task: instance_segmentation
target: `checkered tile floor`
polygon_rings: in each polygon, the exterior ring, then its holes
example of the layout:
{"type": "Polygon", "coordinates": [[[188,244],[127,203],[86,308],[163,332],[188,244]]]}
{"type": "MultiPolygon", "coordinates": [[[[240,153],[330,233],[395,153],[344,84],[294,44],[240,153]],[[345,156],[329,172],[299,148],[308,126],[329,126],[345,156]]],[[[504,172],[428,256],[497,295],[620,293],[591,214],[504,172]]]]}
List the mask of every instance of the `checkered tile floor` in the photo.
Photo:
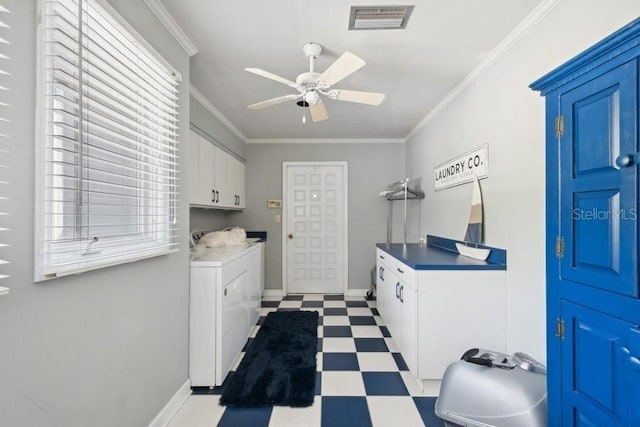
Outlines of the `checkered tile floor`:
{"type": "MultiPolygon", "coordinates": [[[[436,398],[422,395],[375,307],[375,301],[367,301],[362,297],[344,297],[340,295],[298,295],[276,300],[264,299],[262,303],[262,316],[252,334],[254,336],[267,313],[276,310],[313,310],[319,312],[316,396],[313,406],[307,408],[273,407],[240,408],[218,406],[218,400],[221,389],[196,388],[178,413],[168,427],[218,426],[223,427],[290,427],[299,426],[312,427],[419,426],[440,427],[444,424],[435,415],[433,411],[436,398]]],[[[234,369],[240,363],[241,357],[236,362],[234,369]]]]}

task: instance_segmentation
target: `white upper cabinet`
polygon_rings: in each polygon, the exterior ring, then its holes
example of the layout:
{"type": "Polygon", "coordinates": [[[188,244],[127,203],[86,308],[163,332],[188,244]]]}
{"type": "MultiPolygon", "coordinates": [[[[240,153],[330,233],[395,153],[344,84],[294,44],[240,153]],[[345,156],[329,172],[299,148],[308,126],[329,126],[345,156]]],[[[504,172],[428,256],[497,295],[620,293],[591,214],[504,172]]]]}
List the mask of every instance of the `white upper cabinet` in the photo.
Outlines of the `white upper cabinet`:
{"type": "Polygon", "coordinates": [[[215,161],[213,162],[214,174],[214,179],[216,194],[216,206],[225,207],[232,206],[232,198],[228,186],[227,177],[228,161],[231,156],[217,146],[211,144],[215,149],[215,161]]]}
{"type": "Polygon", "coordinates": [[[193,204],[197,204],[199,200],[200,194],[199,158],[199,135],[190,130],[189,137],[188,156],[187,160],[188,170],[188,185],[187,189],[189,197],[189,203],[193,204]]]}
{"type": "Polygon", "coordinates": [[[210,143],[205,139],[198,136],[198,159],[193,168],[197,170],[198,190],[195,200],[192,200],[192,203],[203,205],[211,205],[215,204],[217,199],[216,188],[216,184],[214,176],[214,162],[215,156],[214,145],[210,143]]]}
{"type": "Polygon", "coordinates": [[[193,131],[190,131],[188,164],[189,170],[189,201],[191,205],[210,207],[237,209],[245,207],[244,195],[245,181],[245,171],[244,164],[228,153],[193,131]]]}
{"type": "Polygon", "coordinates": [[[232,194],[232,203],[234,207],[243,208],[246,206],[245,199],[245,165],[235,158],[230,156],[227,166],[227,185],[232,194]]]}

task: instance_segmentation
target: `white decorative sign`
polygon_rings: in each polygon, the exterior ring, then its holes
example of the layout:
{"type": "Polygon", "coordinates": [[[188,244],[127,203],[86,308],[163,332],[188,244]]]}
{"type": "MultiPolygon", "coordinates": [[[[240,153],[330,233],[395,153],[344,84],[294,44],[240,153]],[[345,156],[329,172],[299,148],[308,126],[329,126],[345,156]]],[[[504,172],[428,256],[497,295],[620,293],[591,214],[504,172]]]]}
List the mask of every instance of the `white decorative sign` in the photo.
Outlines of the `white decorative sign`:
{"type": "Polygon", "coordinates": [[[479,179],[488,177],[488,144],[485,144],[462,155],[441,164],[434,168],[434,187],[435,191],[473,181],[474,176],[479,179]]]}

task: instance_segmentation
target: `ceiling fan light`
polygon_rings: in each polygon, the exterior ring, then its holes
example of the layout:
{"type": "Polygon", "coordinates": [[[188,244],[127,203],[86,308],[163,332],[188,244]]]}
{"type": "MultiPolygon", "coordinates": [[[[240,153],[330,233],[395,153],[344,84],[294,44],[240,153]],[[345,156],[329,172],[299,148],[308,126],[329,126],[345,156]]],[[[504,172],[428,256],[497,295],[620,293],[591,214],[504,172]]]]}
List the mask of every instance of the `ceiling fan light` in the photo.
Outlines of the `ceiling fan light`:
{"type": "Polygon", "coordinates": [[[311,90],[307,92],[306,92],[304,96],[304,100],[310,105],[314,105],[320,102],[320,98],[318,94],[315,90],[311,90]]]}

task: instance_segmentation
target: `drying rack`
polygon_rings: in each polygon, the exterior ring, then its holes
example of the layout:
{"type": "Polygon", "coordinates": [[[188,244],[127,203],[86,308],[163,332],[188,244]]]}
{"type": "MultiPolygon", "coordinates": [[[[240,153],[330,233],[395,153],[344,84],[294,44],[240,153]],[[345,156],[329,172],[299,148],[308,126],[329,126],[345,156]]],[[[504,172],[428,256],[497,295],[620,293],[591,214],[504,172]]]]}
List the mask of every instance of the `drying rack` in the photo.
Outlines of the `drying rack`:
{"type": "Polygon", "coordinates": [[[404,236],[403,243],[407,243],[406,231],[407,227],[407,201],[415,199],[424,199],[425,195],[422,191],[409,187],[410,178],[406,178],[388,185],[385,190],[379,193],[379,195],[385,197],[389,202],[388,206],[387,225],[387,243],[391,243],[392,233],[392,218],[393,202],[399,200],[404,201],[403,238],[404,236]]]}
{"type": "MultiPolygon", "coordinates": [[[[424,192],[414,188],[410,188],[409,184],[410,180],[408,177],[399,181],[389,184],[384,191],[380,192],[379,196],[385,197],[388,202],[387,227],[387,243],[390,244],[392,236],[392,220],[393,202],[399,200],[404,201],[404,219],[403,223],[404,243],[405,245],[407,242],[407,200],[422,199],[426,198],[424,192]]],[[[372,299],[374,292],[377,293],[376,284],[376,268],[375,265],[371,273],[371,290],[367,294],[367,299],[372,299]]]]}

